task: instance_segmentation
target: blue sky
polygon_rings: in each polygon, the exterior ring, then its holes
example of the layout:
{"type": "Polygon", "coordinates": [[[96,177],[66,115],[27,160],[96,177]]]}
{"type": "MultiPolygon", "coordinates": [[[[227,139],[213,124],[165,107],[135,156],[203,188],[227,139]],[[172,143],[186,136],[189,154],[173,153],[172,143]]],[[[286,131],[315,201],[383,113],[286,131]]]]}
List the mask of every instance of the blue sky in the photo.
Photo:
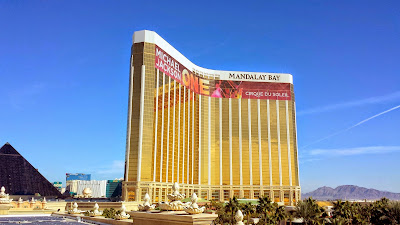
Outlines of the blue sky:
{"type": "Polygon", "coordinates": [[[334,187],[344,184],[351,184],[384,190],[400,192],[400,175],[399,171],[400,147],[400,101],[400,1],[198,1],[194,3],[187,1],[21,1],[2,0],[0,4],[0,145],[9,142],[51,181],[65,181],[65,172],[91,173],[94,179],[111,179],[123,176],[128,95],[129,62],[131,39],[134,31],[143,29],[154,30],[197,65],[213,69],[244,71],[280,72],[293,74],[296,94],[300,172],[303,193],[324,185],[334,187]]]}

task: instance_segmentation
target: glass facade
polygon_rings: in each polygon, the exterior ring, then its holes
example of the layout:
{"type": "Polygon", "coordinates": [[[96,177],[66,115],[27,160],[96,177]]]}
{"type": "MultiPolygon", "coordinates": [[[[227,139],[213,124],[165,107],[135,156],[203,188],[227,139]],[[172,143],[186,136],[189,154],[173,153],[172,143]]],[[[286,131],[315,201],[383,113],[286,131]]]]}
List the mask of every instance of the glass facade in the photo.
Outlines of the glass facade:
{"type": "MultiPolygon", "coordinates": [[[[141,201],[145,193],[148,192],[153,202],[165,201],[175,181],[181,184],[181,192],[189,196],[194,192],[201,198],[225,201],[234,196],[250,199],[265,195],[278,202],[283,202],[287,205],[293,205],[300,197],[300,187],[298,173],[295,108],[293,86],[290,82],[290,100],[219,97],[204,94],[176,79],[156,66],[156,43],[145,41],[133,43],[131,59],[129,105],[125,178],[123,184],[123,200],[128,201],[141,201]]],[[[221,78],[193,70],[194,79],[207,79],[210,85],[221,78]]]]}
{"type": "Polygon", "coordinates": [[[66,181],[75,180],[81,180],[90,181],[91,179],[91,174],[76,173],[74,174],[70,173],[66,173],[66,181]]]}
{"type": "Polygon", "coordinates": [[[121,196],[121,192],[122,184],[121,186],[122,181],[120,180],[107,180],[106,193],[106,197],[108,198],[121,196]]]}

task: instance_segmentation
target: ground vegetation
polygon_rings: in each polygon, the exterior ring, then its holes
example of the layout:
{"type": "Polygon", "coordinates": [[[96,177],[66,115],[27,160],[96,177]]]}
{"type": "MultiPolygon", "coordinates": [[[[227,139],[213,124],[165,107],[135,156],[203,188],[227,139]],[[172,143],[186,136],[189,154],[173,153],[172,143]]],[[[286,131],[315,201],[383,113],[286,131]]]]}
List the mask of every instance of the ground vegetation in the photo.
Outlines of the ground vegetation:
{"type": "Polygon", "coordinates": [[[235,197],[224,203],[212,201],[207,209],[217,212],[218,216],[213,224],[229,225],[233,225],[237,222],[235,219],[235,215],[238,210],[242,211],[244,218],[244,223],[248,225],[258,220],[258,225],[271,225],[278,224],[282,221],[287,221],[289,225],[294,219],[303,219],[303,224],[310,225],[321,225],[325,224],[338,225],[393,225],[400,224],[400,201],[391,201],[385,198],[376,201],[369,204],[365,202],[363,204],[339,200],[333,202],[333,208],[329,209],[319,206],[316,201],[310,197],[297,203],[296,206],[292,212],[285,210],[285,207],[271,201],[270,197],[259,197],[257,204],[251,204],[250,202],[240,203],[236,197],[235,197]]]}

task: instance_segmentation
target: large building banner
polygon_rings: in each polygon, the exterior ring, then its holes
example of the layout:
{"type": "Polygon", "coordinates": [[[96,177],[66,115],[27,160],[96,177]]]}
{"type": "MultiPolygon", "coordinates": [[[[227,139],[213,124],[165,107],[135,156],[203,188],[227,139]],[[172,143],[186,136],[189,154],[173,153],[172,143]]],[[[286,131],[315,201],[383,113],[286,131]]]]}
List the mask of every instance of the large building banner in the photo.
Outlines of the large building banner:
{"type": "MultiPolygon", "coordinates": [[[[198,76],[190,70],[177,61],[162,49],[157,46],[155,48],[155,67],[165,74],[197,94],[219,98],[232,98],[255,99],[286,100],[291,100],[290,83],[263,82],[242,81],[232,80],[213,80],[198,76]]],[[[258,75],[256,79],[263,79],[268,80],[268,75],[258,75]]],[[[246,74],[243,76],[256,76],[252,75],[246,74]]]]}

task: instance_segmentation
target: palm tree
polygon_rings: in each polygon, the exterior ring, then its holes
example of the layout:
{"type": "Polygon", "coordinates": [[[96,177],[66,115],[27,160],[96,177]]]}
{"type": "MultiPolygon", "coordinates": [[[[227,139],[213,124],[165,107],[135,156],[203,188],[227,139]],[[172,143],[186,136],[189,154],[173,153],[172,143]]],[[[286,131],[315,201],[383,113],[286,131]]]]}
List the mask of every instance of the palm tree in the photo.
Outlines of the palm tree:
{"type": "Polygon", "coordinates": [[[362,204],[356,203],[351,203],[347,201],[344,202],[340,200],[338,200],[332,204],[334,205],[332,215],[333,219],[337,219],[337,221],[341,221],[345,224],[349,225],[353,224],[356,225],[365,224],[369,224],[371,213],[372,206],[367,205],[365,206],[360,205],[362,204]]]}
{"type": "Polygon", "coordinates": [[[276,221],[272,213],[274,206],[271,201],[269,197],[259,197],[258,205],[256,207],[256,211],[259,216],[260,219],[258,224],[262,225],[265,224],[275,224],[276,222],[276,221]]]}
{"type": "Polygon", "coordinates": [[[282,206],[277,206],[279,207],[275,207],[275,216],[277,224],[281,223],[280,222],[280,221],[285,220],[289,217],[288,216],[286,212],[284,207],[282,206]]]}
{"type": "Polygon", "coordinates": [[[393,224],[400,224],[400,202],[394,202],[394,201],[389,203],[389,216],[393,224]]]}
{"type": "Polygon", "coordinates": [[[280,206],[279,207],[277,203],[272,203],[269,197],[260,197],[258,203],[256,207],[256,211],[259,216],[260,219],[258,224],[262,225],[265,224],[279,224],[281,220],[285,220],[288,216],[284,208],[285,207],[280,206]]]}
{"type": "Polygon", "coordinates": [[[323,218],[321,217],[324,211],[324,209],[317,204],[315,200],[314,201],[311,197],[303,201],[299,201],[297,204],[296,208],[295,215],[297,218],[303,218],[304,225],[305,224],[318,224],[322,222],[323,218]]]}
{"type": "Polygon", "coordinates": [[[225,214],[226,218],[225,218],[229,224],[233,225],[235,222],[236,224],[235,215],[239,208],[239,203],[236,197],[234,196],[233,198],[229,200],[229,201],[225,206],[225,214]]]}
{"type": "Polygon", "coordinates": [[[268,196],[266,197],[259,197],[258,204],[256,208],[257,212],[257,213],[262,214],[267,212],[271,210],[272,210],[273,206],[271,201],[269,197],[268,196]]]}
{"type": "Polygon", "coordinates": [[[243,213],[244,213],[246,220],[246,224],[249,225],[250,223],[250,216],[255,213],[255,209],[254,205],[253,205],[249,202],[248,202],[241,207],[243,213]]]}
{"type": "Polygon", "coordinates": [[[389,200],[385,198],[381,198],[383,199],[377,201],[372,204],[371,211],[371,215],[370,222],[373,224],[392,224],[391,220],[389,217],[389,200]]]}
{"type": "Polygon", "coordinates": [[[337,218],[333,218],[331,221],[331,225],[346,225],[347,223],[347,222],[344,218],[338,217],[337,218]]]}
{"type": "Polygon", "coordinates": [[[290,211],[286,211],[287,215],[287,221],[289,221],[290,225],[292,225],[294,219],[296,218],[294,214],[296,212],[291,210],[290,211]]]}
{"type": "Polygon", "coordinates": [[[333,209],[333,218],[341,218],[345,220],[346,222],[346,224],[350,224],[353,216],[353,209],[354,209],[351,204],[347,201],[343,202],[342,200],[338,200],[332,204],[334,205],[333,209]]]}

